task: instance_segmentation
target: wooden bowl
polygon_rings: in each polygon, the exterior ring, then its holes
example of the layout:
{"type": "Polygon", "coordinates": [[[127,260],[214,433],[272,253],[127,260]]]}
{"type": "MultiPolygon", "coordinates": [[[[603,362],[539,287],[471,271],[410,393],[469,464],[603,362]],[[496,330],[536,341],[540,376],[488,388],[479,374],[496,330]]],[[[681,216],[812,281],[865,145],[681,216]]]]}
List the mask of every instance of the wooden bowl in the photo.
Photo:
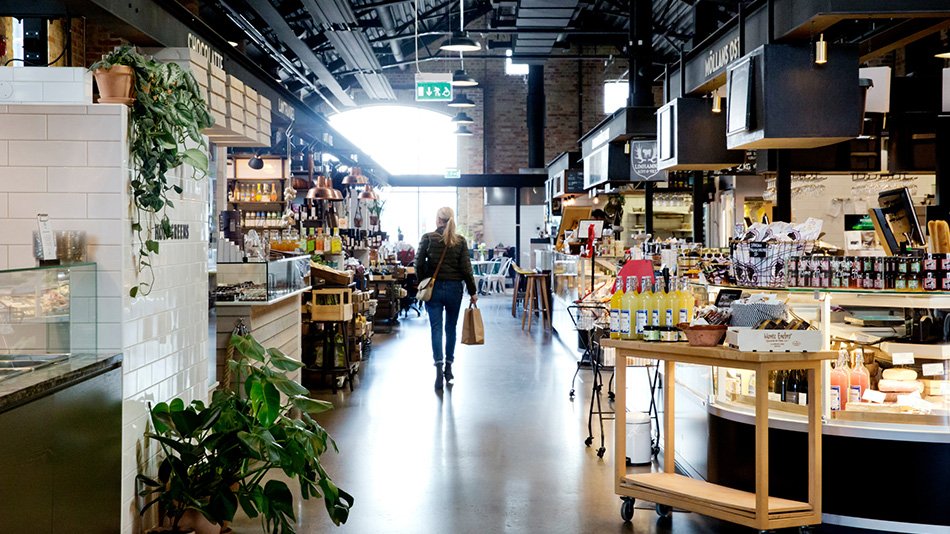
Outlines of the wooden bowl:
{"type": "Polygon", "coordinates": [[[694,346],[711,347],[720,345],[724,340],[728,326],[726,325],[699,325],[691,326],[687,323],[681,323],[676,326],[685,333],[689,345],[694,346]]]}

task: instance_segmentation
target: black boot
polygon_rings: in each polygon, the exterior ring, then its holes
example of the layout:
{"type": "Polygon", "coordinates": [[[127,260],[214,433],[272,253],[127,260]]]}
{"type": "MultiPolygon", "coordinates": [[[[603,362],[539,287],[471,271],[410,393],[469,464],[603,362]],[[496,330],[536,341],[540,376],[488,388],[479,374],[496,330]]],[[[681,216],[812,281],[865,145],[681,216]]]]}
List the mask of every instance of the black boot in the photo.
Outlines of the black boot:
{"type": "Polygon", "coordinates": [[[452,371],[452,362],[446,362],[444,368],[444,379],[446,384],[454,384],[454,375],[452,371]]]}
{"type": "Polygon", "coordinates": [[[444,379],[443,368],[442,364],[435,364],[436,372],[436,377],[434,386],[436,390],[443,390],[443,383],[444,379]]]}

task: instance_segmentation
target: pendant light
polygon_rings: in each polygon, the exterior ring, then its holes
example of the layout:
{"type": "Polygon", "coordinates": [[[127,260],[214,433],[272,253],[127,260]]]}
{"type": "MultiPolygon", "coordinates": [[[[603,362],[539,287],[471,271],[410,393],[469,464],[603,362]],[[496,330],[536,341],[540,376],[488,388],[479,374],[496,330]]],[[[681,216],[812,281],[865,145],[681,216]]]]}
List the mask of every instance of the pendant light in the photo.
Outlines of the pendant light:
{"type": "Polygon", "coordinates": [[[462,108],[471,108],[475,107],[475,103],[464,94],[460,92],[458,92],[453,96],[453,100],[447,104],[449,107],[462,108]]]}
{"type": "Polygon", "coordinates": [[[368,179],[361,174],[361,167],[353,167],[350,171],[348,175],[343,178],[342,184],[346,186],[360,186],[368,183],[368,179]]]}
{"type": "Polygon", "coordinates": [[[823,33],[821,33],[819,39],[815,44],[815,64],[822,65],[827,63],[828,59],[828,50],[827,41],[824,40],[823,33]]]}
{"type": "Polygon", "coordinates": [[[460,27],[459,31],[454,31],[451,35],[440,47],[441,50],[455,52],[473,52],[478,51],[482,48],[478,42],[469,37],[468,33],[464,29],[464,0],[460,0],[460,27]]]}
{"type": "Polygon", "coordinates": [[[452,81],[451,85],[455,87],[473,87],[478,85],[478,83],[475,79],[468,75],[464,69],[459,69],[454,72],[452,81]]]}
{"type": "Polygon", "coordinates": [[[941,46],[941,50],[937,52],[934,56],[935,58],[944,59],[950,59],[950,45],[941,46]]]}
{"type": "Polygon", "coordinates": [[[473,134],[468,128],[467,126],[460,124],[459,124],[454,134],[458,136],[472,136],[473,134]]]}
{"type": "Polygon", "coordinates": [[[712,106],[711,111],[718,114],[722,112],[721,99],[718,89],[712,93],[712,106]]]}
{"type": "Polygon", "coordinates": [[[474,120],[463,111],[455,115],[451,120],[451,122],[457,125],[464,125],[473,124],[474,120]]]}
{"type": "Polygon", "coordinates": [[[363,191],[359,194],[358,199],[361,200],[378,200],[378,195],[374,191],[371,185],[367,183],[363,191]]]}

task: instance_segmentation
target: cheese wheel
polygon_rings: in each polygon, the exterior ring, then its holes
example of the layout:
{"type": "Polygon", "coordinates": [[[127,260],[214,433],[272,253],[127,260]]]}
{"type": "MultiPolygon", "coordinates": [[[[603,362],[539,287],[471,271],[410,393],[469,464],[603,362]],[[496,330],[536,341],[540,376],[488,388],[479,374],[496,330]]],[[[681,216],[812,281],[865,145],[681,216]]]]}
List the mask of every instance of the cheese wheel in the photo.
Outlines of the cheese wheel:
{"type": "Polygon", "coordinates": [[[878,384],[878,390],[885,392],[906,393],[919,392],[923,392],[923,384],[916,381],[908,381],[881,379],[878,384]]]}
{"type": "Polygon", "coordinates": [[[912,381],[917,379],[917,372],[911,369],[901,368],[892,368],[883,370],[883,378],[889,380],[912,381]]]}

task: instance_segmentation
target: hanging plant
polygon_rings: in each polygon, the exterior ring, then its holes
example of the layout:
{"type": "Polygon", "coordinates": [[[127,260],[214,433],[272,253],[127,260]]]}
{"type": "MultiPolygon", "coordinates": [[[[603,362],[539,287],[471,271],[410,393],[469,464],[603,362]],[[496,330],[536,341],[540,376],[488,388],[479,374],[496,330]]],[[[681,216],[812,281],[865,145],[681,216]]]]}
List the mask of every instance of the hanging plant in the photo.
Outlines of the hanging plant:
{"type": "Polygon", "coordinates": [[[171,235],[171,224],[166,210],[175,206],[168,196],[169,192],[182,193],[182,183],[171,183],[166,173],[186,163],[193,169],[192,178],[198,180],[207,176],[209,164],[208,148],[200,131],[214,124],[193,74],[172,63],[161,63],[138,53],[132,46],[124,45],[113,51],[91,66],[90,70],[109,69],[114,65],[126,65],[134,71],[133,89],[135,96],[130,115],[129,128],[130,163],[133,173],[130,188],[134,210],[132,217],[131,228],[136,237],[137,255],[136,265],[139,276],[145,271],[149,274],[145,281],[140,280],[129,292],[131,297],[150,294],[155,282],[152,258],[160,252],[156,233],[171,235]]]}

